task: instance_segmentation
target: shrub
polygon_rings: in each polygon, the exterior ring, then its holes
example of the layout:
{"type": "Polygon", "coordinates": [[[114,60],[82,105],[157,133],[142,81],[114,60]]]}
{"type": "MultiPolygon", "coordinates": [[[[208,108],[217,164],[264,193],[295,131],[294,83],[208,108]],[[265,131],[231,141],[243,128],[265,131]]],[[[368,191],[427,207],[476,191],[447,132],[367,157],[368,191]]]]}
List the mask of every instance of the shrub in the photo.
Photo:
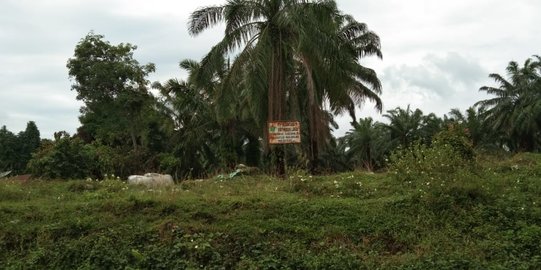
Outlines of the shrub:
{"type": "Polygon", "coordinates": [[[469,169],[474,162],[475,157],[473,147],[466,131],[450,125],[448,129],[437,134],[434,138],[430,146],[418,142],[407,148],[399,149],[390,156],[390,164],[389,168],[396,178],[404,182],[415,182],[427,185],[443,185],[446,180],[455,180],[459,174],[465,170],[469,169]]]}
{"type": "Polygon", "coordinates": [[[475,154],[473,144],[467,130],[453,125],[449,125],[447,130],[442,131],[435,135],[432,141],[432,145],[437,147],[444,145],[448,145],[461,157],[466,160],[472,160],[475,158],[475,154]]]}
{"type": "Polygon", "coordinates": [[[86,145],[78,138],[72,138],[67,135],[59,137],[53,142],[43,144],[37,153],[35,153],[29,163],[28,168],[33,175],[43,177],[49,179],[83,179],[88,176],[92,176],[96,168],[95,158],[93,154],[93,150],[90,145],[86,145]]]}
{"type": "Polygon", "coordinates": [[[404,182],[414,181],[437,180],[447,180],[451,179],[456,171],[468,166],[469,161],[466,160],[449,145],[445,144],[436,144],[430,147],[420,143],[414,143],[411,147],[404,149],[400,149],[394,152],[390,157],[390,164],[389,168],[390,172],[394,174],[397,179],[404,182]]]}

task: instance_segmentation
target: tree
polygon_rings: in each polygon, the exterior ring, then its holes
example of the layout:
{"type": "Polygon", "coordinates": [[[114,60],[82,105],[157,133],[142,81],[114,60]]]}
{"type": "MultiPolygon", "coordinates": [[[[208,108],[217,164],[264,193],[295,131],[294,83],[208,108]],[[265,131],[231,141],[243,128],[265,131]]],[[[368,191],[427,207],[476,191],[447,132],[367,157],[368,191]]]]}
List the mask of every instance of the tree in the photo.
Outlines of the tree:
{"type": "Polygon", "coordinates": [[[5,171],[14,170],[16,165],[18,152],[17,151],[17,137],[15,134],[8,130],[5,125],[0,128],[0,171],[5,171]]]}
{"type": "Polygon", "coordinates": [[[77,92],[77,99],[82,101],[86,104],[81,110],[82,115],[80,119],[87,136],[96,139],[100,139],[111,145],[123,143],[130,140],[132,147],[135,151],[141,145],[143,133],[141,131],[145,129],[147,117],[155,101],[148,91],[148,82],[146,78],[156,67],[152,64],[140,65],[132,56],[137,47],[128,43],[126,44],[112,45],[107,41],[103,40],[104,36],[90,33],[78,43],[75,49],[74,56],[68,60],[69,77],[75,81],[71,88],[77,92]]]}
{"type": "Polygon", "coordinates": [[[215,155],[212,148],[209,144],[211,142],[210,138],[217,129],[213,114],[207,96],[191,87],[187,82],[174,79],[170,79],[164,84],[155,83],[153,87],[160,90],[162,96],[161,107],[167,115],[171,118],[174,125],[172,136],[172,156],[167,156],[167,162],[170,163],[168,169],[181,178],[190,178],[201,177],[216,164],[215,155]],[[174,158],[177,162],[169,162],[174,158]]]}
{"type": "Polygon", "coordinates": [[[479,107],[471,107],[466,110],[464,114],[457,109],[452,109],[445,117],[444,121],[446,126],[453,125],[458,125],[468,133],[472,141],[473,147],[480,147],[484,148],[491,147],[496,145],[497,135],[492,128],[488,127],[486,122],[483,120],[484,110],[479,107]]]}
{"type": "Polygon", "coordinates": [[[372,171],[378,167],[382,167],[384,162],[384,157],[388,154],[391,149],[391,145],[390,134],[384,124],[375,122],[369,117],[364,119],[360,119],[358,123],[353,129],[346,133],[345,139],[349,148],[348,153],[357,165],[362,165],[366,170],[372,171]]]}
{"type": "Polygon", "coordinates": [[[311,18],[312,24],[307,19],[305,23],[312,34],[303,36],[299,44],[300,62],[303,76],[300,91],[306,89],[305,99],[307,103],[301,111],[307,112],[307,120],[309,126],[310,156],[310,170],[314,172],[318,161],[320,149],[326,145],[326,138],[330,138],[329,122],[323,108],[326,102],[329,106],[329,111],[335,115],[348,111],[355,127],[356,121],[355,110],[358,105],[362,105],[367,99],[374,102],[379,113],[382,108],[382,103],[378,95],[381,91],[381,84],[374,71],[361,65],[358,61],[365,56],[374,55],[381,57],[379,36],[368,30],[366,24],[357,22],[350,16],[341,14],[333,5],[326,17],[322,16],[318,9],[312,10],[314,14],[303,17],[311,18]]]}
{"type": "Polygon", "coordinates": [[[172,121],[174,127],[171,132],[173,149],[171,155],[164,155],[164,161],[170,168],[173,159],[178,160],[178,164],[169,169],[183,177],[201,177],[212,171],[234,168],[240,162],[253,166],[259,165],[259,133],[252,133],[254,124],[253,118],[247,117],[246,109],[241,99],[234,99],[222,91],[224,77],[229,73],[229,62],[223,59],[221,68],[215,71],[210,78],[197,76],[202,72],[200,63],[192,60],[183,60],[180,64],[181,68],[187,70],[189,75],[186,81],[171,79],[163,84],[157,82],[152,86],[161,92],[160,108],[172,121]]]}
{"type": "Polygon", "coordinates": [[[539,82],[541,75],[541,67],[540,58],[536,56],[537,62],[531,59],[527,59],[521,68],[517,62],[511,61],[506,68],[508,80],[501,75],[493,73],[488,76],[498,83],[498,87],[485,86],[481,87],[479,91],[484,91],[496,97],[480,101],[474,104],[484,110],[484,119],[490,126],[490,127],[504,135],[503,142],[507,147],[514,151],[539,151],[541,148],[541,124],[539,119],[541,118],[541,87],[539,82]]]}
{"type": "MultiPolygon", "coordinates": [[[[237,87],[246,97],[250,97],[250,109],[261,129],[266,126],[265,122],[289,118],[298,119],[302,108],[306,108],[305,112],[309,130],[311,161],[318,158],[318,146],[322,143],[325,133],[329,130],[327,116],[321,108],[327,98],[334,110],[346,106],[351,109],[351,97],[355,97],[354,101],[364,98],[368,87],[359,87],[358,81],[352,82],[352,78],[359,78],[359,74],[376,74],[358,65],[339,65],[347,63],[333,59],[346,60],[350,63],[355,62],[359,56],[379,51],[379,39],[360,24],[352,25],[352,18],[344,16],[338,11],[334,1],[266,0],[230,0],[225,5],[209,7],[196,10],[192,15],[189,24],[190,33],[197,35],[206,29],[223,21],[226,25],[225,36],[203,59],[202,66],[204,70],[215,70],[222,57],[240,50],[225,81],[224,91],[233,89],[231,82],[239,78],[243,78],[243,87],[237,87]],[[348,69],[339,69],[332,74],[343,74],[333,79],[348,78],[340,88],[330,88],[331,76],[324,74],[330,67],[348,67],[348,69]],[[304,92],[307,104],[300,104],[300,91],[304,92]],[[369,36],[372,42],[367,42],[369,36]]],[[[275,147],[277,175],[285,175],[284,151],[282,147],[275,147]]],[[[205,76],[203,71],[200,76],[205,76]]]]}
{"type": "Polygon", "coordinates": [[[422,126],[423,112],[419,109],[414,110],[416,111],[411,110],[409,104],[406,109],[399,108],[399,107],[392,110],[387,111],[387,113],[383,116],[391,122],[386,126],[390,131],[391,139],[395,145],[400,145],[404,147],[408,147],[415,141],[421,139],[420,131],[422,126]]]}
{"type": "Polygon", "coordinates": [[[18,134],[19,154],[18,168],[20,172],[26,170],[27,163],[29,162],[31,158],[33,153],[39,148],[41,139],[40,138],[40,133],[34,121],[31,121],[27,123],[26,129],[18,134]]]}
{"type": "Polygon", "coordinates": [[[40,147],[40,134],[36,124],[32,121],[28,122],[25,130],[18,133],[17,135],[7,130],[6,126],[3,126],[0,130],[0,171],[9,170],[13,171],[13,174],[22,174],[27,172],[26,167],[34,152],[40,147]]]}
{"type": "Polygon", "coordinates": [[[92,154],[94,153],[90,145],[86,145],[78,138],[73,138],[66,132],[55,133],[55,140],[44,143],[39,150],[34,154],[32,159],[27,166],[33,175],[50,179],[83,179],[86,177],[93,176],[93,172],[98,164],[95,163],[96,157],[92,154]]]}

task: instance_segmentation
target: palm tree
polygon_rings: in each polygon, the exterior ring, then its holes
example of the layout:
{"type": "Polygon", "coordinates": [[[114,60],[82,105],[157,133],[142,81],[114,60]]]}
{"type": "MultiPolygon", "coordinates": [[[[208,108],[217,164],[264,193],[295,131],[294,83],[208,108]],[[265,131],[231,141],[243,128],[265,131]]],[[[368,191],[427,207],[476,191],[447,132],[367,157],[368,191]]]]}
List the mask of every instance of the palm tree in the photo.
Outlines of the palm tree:
{"type": "Polygon", "coordinates": [[[163,84],[158,83],[154,83],[153,87],[159,90],[161,94],[160,108],[171,120],[173,124],[172,131],[173,134],[171,143],[172,147],[171,151],[174,159],[174,168],[168,168],[181,178],[188,178],[204,176],[206,172],[216,168],[217,159],[212,146],[209,142],[212,142],[213,131],[217,129],[213,116],[213,112],[209,105],[208,97],[203,92],[199,92],[187,82],[171,79],[163,84]]]}
{"type": "MultiPolygon", "coordinates": [[[[321,137],[329,127],[321,108],[326,99],[329,103],[332,109],[338,111],[346,107],[352,111],[351,100],[355,101],[375,98],[369,93],[376,93],[380,90],[379,81],[373,81],[375,73],[359,65],[353,65],[359,56],[379,54],[379,39],[362,24],[354,24],[352,18],[341,15],[333,1],[271,0],[229,0],[225,5],[209,7],[196,10],[192,15],[189,24],[189,32],[195,36],[208,28],[223,21],[226,25],[225,36],[203,59],[202,64],[204,71],[198,76],[209,77],[206,73],[215,70],[219,64],[219,59],[225,55],[239,51],[224,82],[223,91],[240,90],[242,97],[250,98],[250,111],[261,127],[265,126],[265,121],[283,120],[289,117],[299,117],[302,105],[298,100],[300,91],[306,91],[307,108],[312,160],[318,156],[317,146],[321,143],[321,137]],[[373,90],[359,83],[359,80],[372,81],[377,87],[373,90]],[[329,88],[348,76],[351,76],[338,88],[329,88]],[[304,77],[304,87],[298,89],[299,76],[304,77]],[[338,75],[331,83],[331,75],[324,73],[330,70],[338,75]],[[344,59],[348,61],[344,68],[337,68],[344,59]],[[241,88],[233,82],[243,79],[241,88]]],[[[285,171],[282,147],[274,148],[277,159],[277,175],[284,175],[285,171]]]]}
{"type": "Polygon", "coordinates": [[[475,105],[487,111],[484,114],[484,119],[493,129],[505,134],[505,144],[512,150],[517,150],[530,151],[539,150],[541,133],[541,127],[539,119],[541,116],[541,102],[539,101],[541,97],[541,89],[539,81],[541,75],[540,62],[540,58],[536,56],[537,61],[532,61],[532,59],[527,59],[521,68],[517,62],[511,61],[506,68],[508,79],[498,74],[490,74],[489,77],[495,80],[499,86],[496,87],[484,86],[479,89],[497,97],[479,101],[475,105]]]}
{"type": "MultiPolygon", "coordinates": [[[[299,44],[299,64],[304,83],[299,89],[306,89],[306,108],[309,130],[311,170],[315,169],[320,149],[325,146],[326,139],[330,137],[329,124],[325,120],[323,107],[324,103],[328,103],[329,111],[333,114],[341,114],[346,111],[350,113],[354,126],[356,122],[355,110],[357,105],[361,105],[367,100],[375,102],[377,111],[381,112],[382,103],[378,95],[381,91],[381,84],[374,71],[361,65],[358,61],[363,57],[371,55],[381,56],[379,37],[374,33],[368,30],[367,25],[354,20],[351,16],[343,15],[336,11],[333,16],[328,17],[329,21],[317,19],[317,23],[305,23],[313,28],[310,32],[315,34],[304,37],[299,44]],[[329,25],[333,26],[330,30],[325,30],[329,25]]],[[[314,15],[313,19],[319,17],[314,15]]]]}
{"type": "Polygon", "coordinates": [[[392,110],[387,111],[387,114],[383,115],[391,122],[387,126],[390,132],[391,139],[395,145],[399,145],[405,147],[409,147],[413,142],[422,138],[420,132],[422,126],[423,116],[423,112],[419,109],[414,110],[416,111],[411,110],[409,104],[406,110],[398,107],[392,110]]]}
{"type": "Polygon", "coordinates": [[[479,107],[471,107],[466,110],[464,115],[459,109],[453,109],[445,116],[445,120],[446,126],[453,125],[458,125],[466,130],[470,137],[474,147],[481,147],[485,148],[495,146],[495,141],[498,135],[495,133],[493,129],[487,126],[485,121],[483,121],[484,110],[479,107]]]}
{"type": "Polygon", "coordinates": [[[369,117],[364,119],[360,119],[359,123],[350,131],[346,133],[345,140],[349,148],[347,152],[357,164],[362,165],[366,170],[373,171],[378,166],[383,165],[384,157],[389,151],[391,147],[390,140],[390,135],[388,131],[382,123],[374,122],[372,118],[369,117]]]}
{"type": "MultiPolygon", "coordinates": [[[[292,23],[292,17],[298,15],[298,8],[301,3],[297,1],[258,1],[230,0],[225,5],[202,8],[192,13],[188,28],[191,34],[196,35],[210,27],[224,21],[226,25],[225,36],[218,44],[213,47],[207,56],[201,61],[207,71],[216,70],[217,61],[225,55],[232,53],[236,50],[242,49],[232,67],[231,76],[225,81],[240,77],[246,71],[248,75],[248,88],[260,102],[251,108],[259,108],[256,117],[261,117],[266,106],[266,117],[267,121],[283,120],[285,116],[286,89],[286,82],[292,80],[287,78],[290,68],[288,61],[291,57],[292,46],[295,26],[292,23]],[[252,67],[247,67],[250,62],[252,67]],[[261,93],[267,93],[266,97],[261,93]],[[262,101],[266,99],[266,104],[262,101]]],[[[280,176],[285,174],[283,154],[277,151],[277,172],[280,176]]]]}

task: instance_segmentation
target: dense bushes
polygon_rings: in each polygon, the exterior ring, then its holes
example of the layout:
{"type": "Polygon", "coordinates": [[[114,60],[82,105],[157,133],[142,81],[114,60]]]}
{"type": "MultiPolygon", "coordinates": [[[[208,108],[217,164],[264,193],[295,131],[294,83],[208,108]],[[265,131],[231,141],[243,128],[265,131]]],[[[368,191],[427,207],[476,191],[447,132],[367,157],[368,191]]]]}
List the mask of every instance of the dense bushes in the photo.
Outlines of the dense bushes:
{"type": "MultiPolygon", "coordinates": [[[[13,181],[1,181],[0,186],[0,239],[0,265],[7,269],[71,269],[75,268],[172,269],[470,269],[539,269],[541,265],[539,242],[541,238],[541,188],[539,184],[541,156],[533,154],[523,154],[508,160],[481,159],[480,165],[450,173],[455,180],[445,187],[432,188],[397,183],[396,175],[359,172],[328,176],[293,175],[286,181],[265,177],[241,177],[230,180],[187,181],[173,187],[158,190],[130,186],[119,180],[94,181],[35,181],[23,184],[13,181]]],[[[428,178],[421,174],[421,178],[412,178],[412,183],[420,184],[428,178]]]]}
{"type": "Polygon", "coordinates": [[[434,138],[431,145],[422,144],[420,141],[407,148],[400,148],[391,155],[390,160],[389,170],[399,181],[417,185],[436,186],[445,186],[446,182],[455,180],[460,177],[459,173],[471,168],[475,164],[473,147],[466,132],[451,125],[448,129],[437,134],[434,138]]]}
{"type": "Polygon", "coordinates": [[[50,141],[42,144],[38,152],[34,154],[33,158],[28,166],[31,173],[37,176],[53,179],[83,179],[93,175],[93,172],[97,166],[94,154],[90,145],[85,145],[79,138],[73,138],[66,135],[57,138],[55,141],[50,141]]]}

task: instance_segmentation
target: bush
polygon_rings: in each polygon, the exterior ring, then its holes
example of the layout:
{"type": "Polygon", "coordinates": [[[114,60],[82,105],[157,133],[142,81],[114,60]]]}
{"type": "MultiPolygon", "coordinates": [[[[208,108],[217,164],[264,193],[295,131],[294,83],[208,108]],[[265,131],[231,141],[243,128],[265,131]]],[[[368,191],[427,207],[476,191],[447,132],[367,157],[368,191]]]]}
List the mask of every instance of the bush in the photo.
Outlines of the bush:
{"type": "Polygon", "coordinates": [[[444,181],[455,180],[463,170],[467,171],[474,163],[475,154],[470,140],[465,130],[451,126],[446,130],[441,132],[436,135],[433,140],[431,146],[425,145],[420,142],[414,143],[411,147],[397,150],[390,157],[390,164],[389,169],[399,181],[428,185],[444,185],[444,181]]]}
{"type": "Polygon", "coordinates": [[[451,180],[457,171],[468,166],[470,161],[466,160],[456,151],[450,145],[444,144],[436,144],[430,147],[420,143],[414,143],[411,147],[404,149],[400,149],[391,154],[389,170],[399,180],[403,182],[434,180],[451,180]]]}
{"type": "Polygon", "coordinates": [[[95,161],[94,152],[90,145],[86,145],[78,138],[72,138],[66,135],[58,138],[53,142],[44,143],[36,154],[35,153],[29,163],[28,168],[33,175],[50,179],[83,179],[89,176],[93,176],[97,165],[95,161]]]}
{"type": "Polygon", "coordinates": [[[474,161],[475,155],[473,144],[467,130],[453,125],[449,125],[447,130],[442,131],[435,135],[432,141],[432,145],[437,147],[442,146],[448,145],[461,157],[466,160],[474,161]]]}

